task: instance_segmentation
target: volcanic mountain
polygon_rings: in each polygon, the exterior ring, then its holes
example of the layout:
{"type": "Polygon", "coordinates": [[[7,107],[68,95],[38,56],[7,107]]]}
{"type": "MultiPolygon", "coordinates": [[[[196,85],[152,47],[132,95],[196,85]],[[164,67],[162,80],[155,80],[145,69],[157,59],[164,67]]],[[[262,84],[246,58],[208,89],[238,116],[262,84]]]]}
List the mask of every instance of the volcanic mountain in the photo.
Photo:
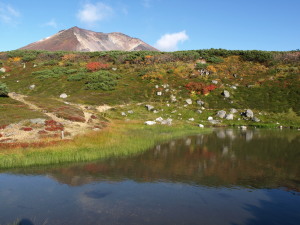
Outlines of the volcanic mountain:
{"type": "Polygon", "coordinates": [[[104,51],[116,50],[127,51],[139,51],[143,50],[154,51],[158,51],[158,50],[146,43],[139,39],[128,36],[124,34],[118,32],[108,33],[96,32],[79,28],[77,27],[72,27],[72,28],[65,30],[60,31],[54,35],[33,43],[19,49],[43,50],[54,51],[79,51],[83,52],[104,51]]]}

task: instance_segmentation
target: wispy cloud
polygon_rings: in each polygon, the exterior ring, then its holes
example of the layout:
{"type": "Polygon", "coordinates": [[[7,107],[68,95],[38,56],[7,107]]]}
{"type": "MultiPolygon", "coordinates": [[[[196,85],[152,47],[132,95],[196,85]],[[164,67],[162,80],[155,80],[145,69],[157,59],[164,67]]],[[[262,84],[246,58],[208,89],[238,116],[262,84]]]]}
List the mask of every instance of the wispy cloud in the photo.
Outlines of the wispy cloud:
{"type": "Polygon", "coordinates": [[[0,20],[2,23],[11,24],[16,24],[17,22],[17,20],[21,15],[18,10],[17,10],[10,5],[6,4],[0,2],[0,20]]]}
{"type": "Polygon", "coordinates": [[[58,25],[55,19],[51,19],[50,21],[44,24],[43,25],[43,26],[47,26],[55,28],[58,28],[58,25]]]}
{"type": "Polygon", "coordinates": [[[177,33],[167,34],[164,35],[156,42],[155,47],[160,50],[165,51],[174,51],[178,50],[178,46],[180,42],[181,43],[189,39],[188,34],[187,36],[186,31],[182,31],[177,33]]]}
{"type": "Polygon", "coordinates": [[[151,6],[151,0],[142,0],[142,5],[146,8],[150,8],[151,6]]]}
{"type": "Polygon", "coordinates": [[[101,2],[94,3],[96,4],[88,3],[84,4],[77,14],[77,18],[82,22],[87,24],[88,25],[92,26],[96,24],[96,23],[104,20],[112,16],[112,15],[114,11],[110,6],[105,4],[101,2]]]}

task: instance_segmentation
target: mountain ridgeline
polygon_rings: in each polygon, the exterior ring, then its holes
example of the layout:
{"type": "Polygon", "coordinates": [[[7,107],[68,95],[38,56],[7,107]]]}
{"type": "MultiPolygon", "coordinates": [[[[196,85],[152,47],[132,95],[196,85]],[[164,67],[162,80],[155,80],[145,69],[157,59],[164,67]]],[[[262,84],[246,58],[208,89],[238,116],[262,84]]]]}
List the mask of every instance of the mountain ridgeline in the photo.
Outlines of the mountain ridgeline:
{"type": "Polygon", "coordinates": [[[72,28],[65,30],[60,31],[52,36],[48,37],[36,42],[30,44],[19,49],[30,50],[36,50],[59,51],[76,51],[83,52],[106,51],[116,50],[125,51],[158,51],[158,50],[146,43],[139,39],[128,36],[124,34],[118,32],[108,33],[96,32],[79,28],[77,27],[72,27],[72,28]]]}

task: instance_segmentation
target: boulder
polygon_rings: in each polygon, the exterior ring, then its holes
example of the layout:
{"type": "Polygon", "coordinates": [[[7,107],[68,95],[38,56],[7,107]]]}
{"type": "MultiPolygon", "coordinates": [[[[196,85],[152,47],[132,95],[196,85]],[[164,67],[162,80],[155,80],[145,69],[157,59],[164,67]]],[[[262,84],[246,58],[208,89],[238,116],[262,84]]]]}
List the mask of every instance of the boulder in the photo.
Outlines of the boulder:
{"type": "Polygon", "coordinates": [[[186,99],[185,102],[190,105],[192,104],[192,100],[190,99],[186,99]]]}
{"type": "Polygon", "coordinates": [[[213,85],[214,84],[218,84],[218,81],[216,80],[212,80],[213,85]]]}
{"type": "Polygon", "coordinates": [[[230,93],[226,90],[225,89],[222,93],[222,94],[225,98],[229,98],[230,97],[230,93]]]}
{"type": "Polygon", "coordinates": [[[260,122],[260,119],[256,117],[253,117],[252,121],[253,120],[255,122],[260,122]]]}
{"type": "Polygon", "coordinates": [[[217,115],[218,117],[223,119],[226,115],[226,111],[222,110],[221,110],[217,112],[217,115]]]}
{"type": "Polygon", "coordinates": [[[149,105],[145,105],[145,107],[146,107],[148,111],[150,111],[154,109],[154,106],[147,104],[149,105]]]}
{"type": "Polygon", "coordinates": [[[59,97],[64,99],[68,97],[69,96],[65,93],[63,93],[60,95],[61,96],[59,97]]]}
{"type": "Polygon", "coordinates": [[[194,121],[196,119],[192,118],[187,119],[190,121],[194,121]]]}
{"type": "Polygon", "coordinates": [[[36,85],[33,84],[29,86],[30,91],[31,90],[35,89],[36,85]]]}
{"type": "Polygon", "coordinates": [[[159,117],[155,119],[155,121],[160,122],[162,122],[164,119],[161,117],[159,117]]]}
{"type": "Polygon", "coordinates": [[[172,125],[172,120],[173,119],[169,118],[160,122],[162,123],[160,124],[165,125],[172,125]]]}
{"type": "Polygon", "coordinates": [[[155,88],[158,89],[159,87],[159,85],[155,85],[155,88]]]}
{"type": "Polygon", "coordinates": [[[4,68],[0,68],[0,72],[5,73],[6,71],[7,70],[3,67],[4,68]]]}
{"type": "Polygon", "coordinates": [[[204,125],[202,124],[197,125],[201,128],[204,128],[204,125]]]}
{"type": "Polygon", "coordinates": [[[225,118],[227,120],[233,120],[234,116],[234,115],[230,113],[231,114],[227,114],[225,118]]]}
{"type": "Polygon", "coordinates": [[[126,116],[126,113],[125,112],[121,112],[122,117],[123,116],[126,116]]]}
{"type": "Polygon", "coordinates": [[[154,121],[146,121],[145,124],[148,125],[155,125],[157,123],[154,121]]]}
{"type": "Polygon", "coordinates": [[[201,106],[203,106],[205,103],[201,100],[197,100],[196,103],[201,106]]]}
{"type": "Polygon", "coordinates": [[[239,112],[234,108],[231,108],[230,111],[231,115],[232,114],[239,112]]]}
{"type": "Polygon", "coordinates": [[[248,118],[253,118],[254,114],[252,110],[251,109],[247,109],[244,113],[244,116],[248,118]]]}
{"type": "Polygon", "coordinates": [[[34,118],[36,119],[31,119],[29,120],[31,124],[37,124],[41,125],[45,124],[46,119],[40,118],[34,118]]]}
{"type": "Polygon", "coordinates": [[[208,119],[208,121],[212,121],[213,119],[213,117],[209,116],[208,119]]]}
{"type": "Polygon", "coordinates": [[[116,71],[118,69],[114,67],[114,68],[111,69],[114,71],[116,71]]]}

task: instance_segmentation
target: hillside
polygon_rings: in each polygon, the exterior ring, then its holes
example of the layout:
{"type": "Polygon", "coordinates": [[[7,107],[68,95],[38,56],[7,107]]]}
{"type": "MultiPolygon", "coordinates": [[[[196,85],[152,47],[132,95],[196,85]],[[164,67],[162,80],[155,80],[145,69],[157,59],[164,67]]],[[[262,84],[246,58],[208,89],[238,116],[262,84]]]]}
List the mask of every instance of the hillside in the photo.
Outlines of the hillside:
{"type": "Polygon", "coordinates": [[[96,32],[76,27],[72,27],[72,28],[65,30],[60,31],[57,33],[51,36],[30,44],[19,49],[30,50],[37,50],[60,51],[78,51],[83,52],[106,51],[116,50],[129,51],[139,51],[143,50],[154,51],[158,51],[158,50],[146,43],[139,39],[130,37],[130,36],[118,32],[108,33],[96,32]]]}
{"type": "Polygon", "coordinates": [[[53,137],[59,138],[62,130],[66,131],[66,136],[72,137],[79,133],[75,129],[90,130],[99,130],[106,126],[108,121],[113,120],[137,121],[141,123],[148,121],[165,124],[176,124],[185,123],[195,126],[201,124],[205,126],[243,125],[277,127],[300,127],[300,52],[231,51],[220,49],[211,49],[168,53],[162,52],[150,51],[129,52],[117,51],[81,53],[77,52],[64,52],[30,51],[20,50],[0,53],[1,82],[0,86],[6,86],[10,92],[10,97],[0,97],[0,142],[6,143],[24,140],[23,135],[30,139],[53,137]],[[49,121],[41,124],[36,124],[29,120],[39,118],[49,121]],[[14,124],[20,135],[9,135],[13,126],[9,124],[14,124]]]}

